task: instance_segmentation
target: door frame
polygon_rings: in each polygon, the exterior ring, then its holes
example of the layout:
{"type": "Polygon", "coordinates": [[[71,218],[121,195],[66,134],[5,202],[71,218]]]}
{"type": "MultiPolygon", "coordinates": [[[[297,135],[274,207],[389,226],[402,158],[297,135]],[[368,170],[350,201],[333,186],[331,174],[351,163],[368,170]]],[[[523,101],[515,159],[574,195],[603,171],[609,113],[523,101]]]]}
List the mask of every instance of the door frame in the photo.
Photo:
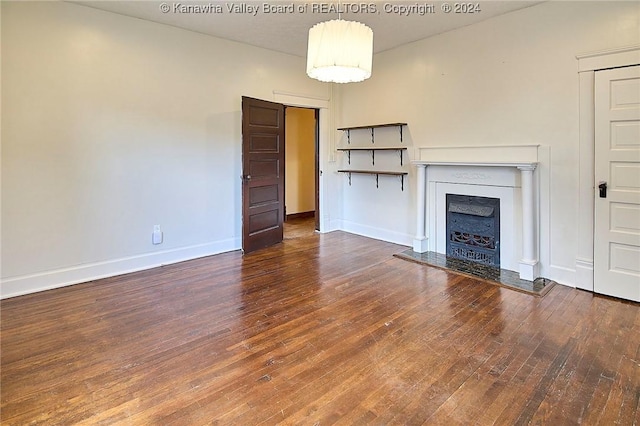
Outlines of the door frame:
{"type": "Polygon", "coordinates": [[[328,154],[334,150],[335,146],[335,139],[332,135],[331,129],[330,98],[317,97],[287,92],[273,91],[273,102],[281,103],[287,107],[298,107],[316,110],[316,149],[317,155],[316,168],[316,178],[318,182],[316,189],[317,193],[316,211],[320,212],[320,217],[316,219],[318,226],[316,230],[321,233],[329,232],[331,228],[329,221],[330,214],[328,213],[329,203],[326,198],[325,186],[327,182],[323,177],[323,171],[326,167],[326,162],[329,161],[328,154]]]}
{"type": "Polygon", "coordinates": [[[577,288],[594,291],[594,237],[595,195],[595,71],[636,65],[640,65],[640,45],[634,45],[620,48],[577,55],[579,80],[579,182],[578,223],[578,239],[575,269],[576,273],[575,282],[577,288]]]}
{"type": "Polygon", "coordinates": [[[314,158],[314,171],[315,175],[314,180],[314,185],[315,215],[315,222],[314,227],[316,231],[320,231],[320,191],[320,177],[321,173],[320,164],[320,144],[319,140],[320,118],[320,111],[317,107],[314,111],[315,122],[314,137],[314,149],[315,153],[314,158]]]}
{"type": "MultiPolygon", "coordinates": [[[[292,119],[286,119],[287,115],[286,112],[288,108],[295,108],[314,111],[314,182],[314,208],[315,230],[319,231],[320,206],[319,202],[320,172],[319,129],[320,125],[319,110],[318,108],[309,108],[283,104],[285,109],[285,134],[287,123],[292,119]]],[[[285,202],[284,213],[284,222],[287,222],[287,207],[285,202]]],[[[284,186],[285,200],[286,198],[286,178],[285,181],[284,186]]],[[[285,153],[285,160],[286,158],[286,146],[284,147],[285,153]]],[[[285,163],[285,174],[286,172],[286,161],[285,163]]]]}

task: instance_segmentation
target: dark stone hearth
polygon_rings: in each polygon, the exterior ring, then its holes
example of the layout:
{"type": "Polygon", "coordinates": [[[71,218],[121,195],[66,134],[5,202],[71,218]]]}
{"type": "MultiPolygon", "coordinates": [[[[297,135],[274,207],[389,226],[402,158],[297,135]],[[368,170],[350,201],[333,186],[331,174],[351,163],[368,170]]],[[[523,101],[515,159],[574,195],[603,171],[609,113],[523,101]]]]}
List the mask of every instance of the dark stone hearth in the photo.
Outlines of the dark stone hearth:
{"type": "Polygon", "coordinates": [[[443,254],[431,252],[422,253],[414,252],[411,248],[400,253],[393,255],[401,259],[424,264],[479,279],[494,284],[518,291],[537,296],[544,296],[555,284],[555,282],[545,278],[536,278],[533,282],[521,279],[517,272],[506,270],[491,266],[471,261],[449,257],[443,254]]]}

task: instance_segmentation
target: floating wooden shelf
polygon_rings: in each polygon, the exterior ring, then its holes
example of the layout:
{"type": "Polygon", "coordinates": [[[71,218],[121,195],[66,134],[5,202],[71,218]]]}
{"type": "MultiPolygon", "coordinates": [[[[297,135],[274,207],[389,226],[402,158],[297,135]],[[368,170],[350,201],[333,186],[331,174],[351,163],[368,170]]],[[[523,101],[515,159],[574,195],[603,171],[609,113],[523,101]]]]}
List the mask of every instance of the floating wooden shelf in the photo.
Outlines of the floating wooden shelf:
{"type": "Polygon", "coordinates": [[[375,165],[375,151],[399,151],[400,157],[400,165],[403,166],[403,151],[407,150],[407,147],[374,147],[376,148],[368,147],[351,147],[347,148],[338,148],[337,151],[347,151],[348,161],[350,165],[351,155],[351,151],[371,151],[372,159],[372,165],[375,165]]]}
{"type": "Polygon", "coordinates": [[[347,140],[350,145],[350,131],[355,130],[370,129],[371,133],[371,142],[375,143],[375,128],[394,127],[398,127],[400,132],[400,142],[403,142],[403,126],[407,126],[407,123],[385,123],[387,124],[367,125],[363,126],[347,127],[338,128],[338,130],[345,131],[347,132],[347,140]]]}
{"type": "Polygon", "coordinates": [[[406,150],[409,148],[405,147],[350,147],[346,148],[337,148],[338,151],[355,151],[359,150],[370,151],[397,150],[406,150]]]}
{"type": "Polygon", "coordinates": [[[338,172],[350,173],[369,174],[374,174],[387,175],[398,176],[407,175],[408,173],[409,172],[399,171],[394,171],[366,170],[344,169],[340,169],[342,170],[338,170],[338,172]]]}
{"type": "Polygon", "coordinates": [[[369,170],[358,170],[346,169],[342,169],[337,172],[343,173],[347,173],[349,178],[349,185],[351,185],[351,175],[355,173],[356,174],[364,174],[375,175],[376,179],[376,188],[380,187],[379,186],[379,175],[393,176],[397,176],[401,178],[401,189],[404,190],[404,178],[409,172],[397,171],[391,171],[369,170]]]}
{"type": "Polygon", "coordinates": [[[349,130],[368,129],[374,128],[391,127],[399,127],[407,125],[407,123],[386,123],[388,124],[367,125],[362,126],[346,127],[338,128],[338,130],[349,130]]]}

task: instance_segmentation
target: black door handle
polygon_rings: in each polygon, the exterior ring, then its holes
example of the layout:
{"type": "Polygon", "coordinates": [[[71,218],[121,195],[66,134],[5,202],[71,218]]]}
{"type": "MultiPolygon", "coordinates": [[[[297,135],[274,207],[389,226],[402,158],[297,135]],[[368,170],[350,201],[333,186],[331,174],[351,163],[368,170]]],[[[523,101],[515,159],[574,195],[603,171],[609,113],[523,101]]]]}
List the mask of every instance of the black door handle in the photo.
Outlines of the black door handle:
{"type": "Polygon", "coordinates": [[[599,189],[599,197],[602,198],[606,198],[607,196],[607,183],[605,182],[601,182],[598,187],[599,189]]]}

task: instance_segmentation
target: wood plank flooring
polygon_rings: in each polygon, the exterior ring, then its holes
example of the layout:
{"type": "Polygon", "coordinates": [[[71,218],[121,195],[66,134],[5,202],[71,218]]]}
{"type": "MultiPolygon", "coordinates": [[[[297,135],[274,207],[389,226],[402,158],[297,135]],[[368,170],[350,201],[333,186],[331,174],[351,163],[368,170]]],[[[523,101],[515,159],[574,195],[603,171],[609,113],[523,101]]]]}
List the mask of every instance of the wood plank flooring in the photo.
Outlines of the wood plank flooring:
{"type": "Polygon", "coordinates": [[[640,425],[640,306],[557,285],[542,299],[392,257],[404,247],[341,232],[285,240],[281,245],[244,256],[234,252],[8,300],[1,301],[1,420],[3,425],[45,424],[200,425],[255,425],[296,424],[305,425],[539,424],[640,425]]]}
{"type": "Polygon", "coordinates": [[[303,217],[301,218],[291,218],[287,219],[284,223],[284,239],[293,239],[302,237],[311,236],[315,231],[315,221],[314,217],[303,217]]]}

